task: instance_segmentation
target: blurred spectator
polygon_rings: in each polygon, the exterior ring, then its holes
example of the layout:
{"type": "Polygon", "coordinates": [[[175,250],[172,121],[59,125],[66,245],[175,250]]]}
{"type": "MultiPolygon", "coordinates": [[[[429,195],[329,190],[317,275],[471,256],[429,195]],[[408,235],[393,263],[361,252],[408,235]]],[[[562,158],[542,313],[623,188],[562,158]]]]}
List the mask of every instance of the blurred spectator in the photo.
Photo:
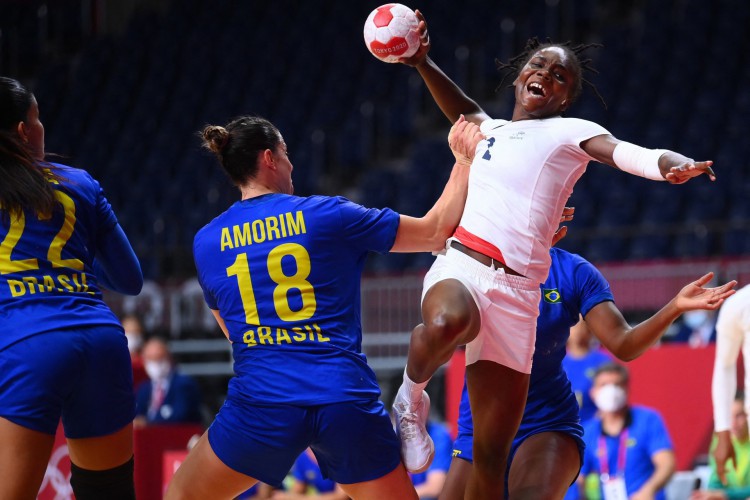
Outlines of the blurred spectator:
{"type": "Polygon", "coordinates": [[[323,476],[314,453],[309,447],[296,459],[291,471],[293,482],[288,491],[275,491],[271,497],[274,500],[300,500],[304,499],[335,500],[346,500],[350,497],[335,482],[323,476]]]}
{"type": "Polygon", "coordinates": [[[421,473],[410,473],[410,476],[420,499],[431,500],[436,500],[440,494],[443,488],[451,462],[453,449],[453,442],[448,427],[444,424],[430,419],[427,421],[426,428],[428,433],[432,439],[435,447],[435,452],[433,462],[427,470],[421,473]]]}
{"type": "Polygon", "coordinates": [[[584,425],[584,440],[586,446],[580,480],[585,477],[585,491],[587,499],[610,498],[638,500],[646,499],[665,500],[664,487],[670,479],[675,469],[675,459],[671,440],[662,418],[654,409],[629,405],[628,400],[629,373],[623,365],[608,363],[596,369],[591,395],[599,411],[597,416],[584,425]]]}
{"type": "MultiPolygon", "coordinates": [[[[750,285],[746,285],[722,304],[718,314],[716,327],[717,333],[717,341],[712,382],[712,398],[716,439],[716,445],[712,454],[716,464],[716,471],[721,482],[726,484],[725,467],[726,462],[735,455],[730,434],[732,423],[730,416],[731,401],[737,391],[737,361],[741,348],[745,367],[745,387],[750,387],[750,306],[750,285]]],[[[750,401],[745,401],[747,413],[750,401]]]]}
{"type": "Polygon", "coordinates": [[[122,317],[121,321],[125,334],[130,354],[133,371],[133,386],[135,391],[139,389],[140,384],[148,380],[148,376],[145,370],[141,354],[144,338],[143,326],[139,318],[134,315],[126,315],[122,317]]]}
{"type": "Polygon", "coordinates": [[[136,416],[134,424],[140,426],[155,424],[188,423],[202,423],[202,401],[199,387],[194,379],[177,371],[166,342],[159,338],[151,338],[144,345],[142,355],[145,369],[149,379],[140,386],[136,395],[136,416]]]}
{"type": "MultiPolygon", "coordinates": [[[[726,485],[722,484],[717,473],[716,462],[712,455],[709,460],[711,472],[707,491],[695,491],[690,500],[738,500],[750,497],[750,443],[747,414],[744,407],[744,397],[739,393],[732,404],[731,417],[731,442],[735,455],[733,467],[729,467],[726,471],[726,485]]],[[[712,444],[712,451],[717,446],[717,437],[712,444]]]]}
{"type": "Polygon", "coordinates": [[[562,363],[563,368],[567,375],[579,405],[581,422],[585,422],[593,417],[596,412],[596,407],[590,395],[594,374],[597,368],[605,363],[612,361],[612,356],[600,349],[591,332],[583,319],[579,317],[579,322],[570,329],[570,335],[566,344],[567,350],[562,363]]]}
{"type": "Polygon", "coordinates": [[[670,341],[681,342],[688,342],[691,347],[700,347],[705,346],[715,340],[715,313],[711,311],[701,310],[695,310],[684,313],[678,325],[677,333],[670,337],[670,341]]]}

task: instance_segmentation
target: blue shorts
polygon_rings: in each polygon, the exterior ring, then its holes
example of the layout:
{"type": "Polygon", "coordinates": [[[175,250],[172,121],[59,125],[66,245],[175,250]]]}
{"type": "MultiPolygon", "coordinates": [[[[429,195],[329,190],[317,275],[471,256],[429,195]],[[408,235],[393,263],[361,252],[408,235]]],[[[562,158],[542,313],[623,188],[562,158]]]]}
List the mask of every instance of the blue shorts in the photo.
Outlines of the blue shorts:
{"type": "MultiPolygon", "coordinates": [[[[580,460],[582,465],[585,447],[583,439],[583,430],[580,424],[574,421],[559,421],[557,422],[550,422],[544,426],[538,426],[525,432],[522,431],[514,440],[512,444],[507,465],[506,474],[506,480],[514,457],[518,450],[525,440],[534,435],[545,432],[559,432],[567,435],[574,439],[578,447],[580,460]]],[[[463,459],[473,464],[473,434],[464,432],[459,432],[453,446],[453,457],[463,459]]]]}
{"type": "Polygon", "coordinates": [[[114,326],[102,326],[37,334],[15,343],[0,352],[0,416],[14,423],[33,430],[54,435],[61,417],[66,437],[75,439],[105,436],[116,432],[132,421],[135,415],[135,401],[132,383],[132,368],[126,339],[121,329],[114,326]]]}
{"type": "Polygon", "coordinates": [[[389,416],[380,400],[353,401],[315,406],[273,405],[252,404],[232,398],[225,402],[208,431],[208,440],[214,452],[222,462],[234,470],[275,486],[279,486],[299,455],[308,447],[312,448],[323,476],[340,484],[351,484],[377,479],[393,471],[401,462],[400,445],[389,416]]]}

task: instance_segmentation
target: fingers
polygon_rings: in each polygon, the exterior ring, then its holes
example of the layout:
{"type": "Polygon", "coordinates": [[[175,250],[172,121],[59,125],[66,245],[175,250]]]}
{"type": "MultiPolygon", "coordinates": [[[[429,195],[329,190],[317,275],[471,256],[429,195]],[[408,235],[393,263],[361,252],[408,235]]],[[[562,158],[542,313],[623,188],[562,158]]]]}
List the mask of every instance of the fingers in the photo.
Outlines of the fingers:
{"type": "Polygon", "coordinates": [[[713,161],[703,161],[686,163],[671,168],[665,177],[670,182],[674,184],[680,184],[685,182],[694,177],[704,174],[708,175],[712,181],[716,181],[716,175],[712,168],[713,161]]]}
{"type": "Polygon", "coordinates": [[[722,463],[717,462],[716,465],[716,472],[719,479],[722,484],[723,485],[727,485],[726,472],[724,464],[722,463]]]}
{"type": "Polygon", "coordinates": [[[714,274],[713,272],[709,272],[694,282],[694,284],[700,287],[701,287],[706,284],[713,278],[714,274]]]}
{"type": "Polygon", "coordinates": [[[562,226],[554,233],[551,246],[554,246],[567,235],[568,227],[566,226],[562,226]]]}
{"type": "Polygon", "coordinates": [[[478,144],[484,137],[477,125],[467,120],[461,114],[458,119],[451,128],[448,138],[449,145],[458,162],[470,164],[473,159],[476,148],[478,144]]]}
{"type": "Polygon", "coordinates": [[[574,217],[575,207],[564,207],[560,220],[561,223],[566,222],[572,221],[574,217]]]}

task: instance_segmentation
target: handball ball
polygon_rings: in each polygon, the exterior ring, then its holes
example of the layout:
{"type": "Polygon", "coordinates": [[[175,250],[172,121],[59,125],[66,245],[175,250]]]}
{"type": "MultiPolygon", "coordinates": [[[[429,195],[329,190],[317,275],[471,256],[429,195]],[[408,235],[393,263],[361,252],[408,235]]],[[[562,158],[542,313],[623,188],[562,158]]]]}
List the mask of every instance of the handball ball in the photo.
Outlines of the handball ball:
{"type": "Polygon", "coordinates": [[[416,53],[421,43],[417,29],[419,21],[414,11],[404,5],[396,3],[391,3],[380,6],[371,12],[364,25],[364,40],[369,51],[377,58],[385,62],[392,63],[398,62],[400,58],[409,57],[416,53]]]}

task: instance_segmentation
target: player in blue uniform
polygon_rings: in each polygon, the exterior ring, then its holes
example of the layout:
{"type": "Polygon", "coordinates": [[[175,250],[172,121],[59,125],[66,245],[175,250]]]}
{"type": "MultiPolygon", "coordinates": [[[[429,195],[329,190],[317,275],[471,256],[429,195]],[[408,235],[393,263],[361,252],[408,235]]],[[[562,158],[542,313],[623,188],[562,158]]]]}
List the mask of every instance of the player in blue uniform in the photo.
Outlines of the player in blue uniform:
{"type": "MultiPolygon", "coordinates": [[[[597,269],[582,257],[553,247],[550,251],[552,262],[547,280],[541,285],[542,297],[529,391],[520,427],[513,441],[506,471],[506,494],[513,498],[562,498],[579,473],[583,455],[583,430],[580,423],[578,404],[562,365],[570,328],[578,322],[580,313],[600,342],[621,360],[635,359],[661,337],[668,326],[683,312],[696,309],[715,309],[725,298],[733,293],[734,281],[716,288],[704,288],[714,274],[710,273],[684,287],[661,311],[634,327],[630,327],[615,304],[608,283],[597,269]]],[[[463,498],[465,486],[472,467],[473,426],[468,396],[465,383],[460,406],[458,424],[459,433],[454,444],[454,457],[441,498],[454,500],[463,498]]]]}
{"type": "Polygon", "coordinates": [[[35,96],[17,81],[0,76],[0,442],[1,498],[35,498],[45,472],[61,417],[72,462],[71,483],[77,499],[104,498],[134,498],[133,471],[132,422],[135,412],[130,359],[124,332],[118,320],[102,299],[101,287],[129,294],[138,294],[143,282],[140,265],[97,181],[82,170],[63,165],[44,162],[44,130],[35,96]]]}
{"type": "Polygon", "coordinates": [[[457,158],[449,181],[436,205],[422,218],[405,217],[389,209],[368,209],[340,197],[293,197],[292,168],[281,133],[265,118],[241,117],[224,127],[208,126],[203,131],[204,144],[216,154],[230,179],[239,187],[243,198],[199,231],[194,240],[194,256],[205,299],[233,347],[235,377],[229,383],[227,399],[210,428],[177,471],[167,492],[167,498],[230,498],[258,481],[279,485],[297,457],[309,446],[314,452],[324,476],[336,482],[353,498],[417,498],[400,458],[399,443],[382,402],[376,378],[361,351],[360,276],[368,252],[415,252],[441,249],[458,222],[466,196],[469,156],[481,137],[477,128],[460,119],[448,135],[457,158]]]}

